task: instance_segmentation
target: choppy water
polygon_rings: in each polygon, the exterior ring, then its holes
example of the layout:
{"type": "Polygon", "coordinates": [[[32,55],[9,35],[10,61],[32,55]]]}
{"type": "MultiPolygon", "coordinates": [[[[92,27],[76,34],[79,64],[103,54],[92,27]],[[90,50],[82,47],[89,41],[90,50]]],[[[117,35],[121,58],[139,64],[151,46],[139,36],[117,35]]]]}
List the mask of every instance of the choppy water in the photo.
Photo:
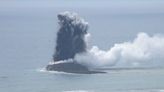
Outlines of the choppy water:
{"type": "Polygon", "coordinates": [[[13,70],[9,71],[12,73],[4,75],[1,75],[0,78],[1,83],[0,88],[2,92],[9,92],[7,91],[19,92],[23,91],[24,92],[55,92],[105,92],[163,92],[164,88],[164,78],[163,80],[164,73],[164,69],[133,69],[127,70],[129,69],[117,70],[107,70],[108,74],[94,74],[90,75],[84,74],[74,74],[59,72],[48,72],[43,70],[43,69],[30,70],[26,69],[28,70],[11,71],[13,70]]]}
{"type": "Polygon", "coordinates": [[[115,43],[121,42],[133,39],[138,32],[145,32],[149,34],[159,33],[163,35],[164,23],[163,0],[151,0],[151,2],[148,0],[144,0],[143,2],[140,0],[133,2],[128,3],[129,0],[119,3],[119,0],[115,1],[110,0],[110,2],[99,2],[94,4],[90,1],[91,6],[86,5],[86,1],[73,3],[77,6],[72,6],[72,3],[63,1],[56,3],[49,0],[48,2],[44,1],[43,0],[40,4],[38,0],[33,3],[33,1],[28,1],[24,2],[17,0],[15,2],[2,0],[0,3],[0,70],[0,91],[3,92],[67,92],[164,92],[164,68],[150,69],[134,69],[112,70],[107,70],[108,74],[97,74],[89,75],[73,74],[53,72],[47,72],[42,70],[41,68],[45,67],[52,58],[54,50],[55,41],[57,24],[56,14],[62,11],[69,10],[77,12],[83,17],[90,23],[89,32],[93,35],[90,45],[98,45],[100,48],[107,49],[115,43]],[[99,3],[103,5],[99,6],[99,3]]]}

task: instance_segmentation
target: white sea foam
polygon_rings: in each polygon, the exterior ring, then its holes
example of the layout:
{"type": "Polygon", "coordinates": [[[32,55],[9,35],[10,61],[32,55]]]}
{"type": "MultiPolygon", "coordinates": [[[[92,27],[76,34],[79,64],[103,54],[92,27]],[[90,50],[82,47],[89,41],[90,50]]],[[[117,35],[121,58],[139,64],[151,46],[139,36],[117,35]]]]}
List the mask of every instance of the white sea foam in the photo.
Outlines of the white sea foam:
{"type": "Polygon", "coordinates": [[[81,74],[71,73],[60,71],[49,71],[45,68],[39,68],[41,69],[37,69],[36,71],[45,73],[56,74],[69,75],[79,75],[81,74]]]}
{"type": "Polygon", "coordinates": [[[65,62],[69,63],[74,62],[73,59],[68,59],[66,60],[62,60],[54,62],[54,61],[49,62],[49,65],[58,64],[63,63],[67,63],[65,62]]]}

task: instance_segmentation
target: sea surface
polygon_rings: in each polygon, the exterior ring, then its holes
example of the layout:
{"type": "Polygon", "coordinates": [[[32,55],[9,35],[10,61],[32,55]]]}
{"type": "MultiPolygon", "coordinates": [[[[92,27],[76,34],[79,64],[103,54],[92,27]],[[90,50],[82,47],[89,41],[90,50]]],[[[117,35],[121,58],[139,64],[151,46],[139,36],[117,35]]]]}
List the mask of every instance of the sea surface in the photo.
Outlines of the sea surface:
{"type": "Polygon", "coordinates": [[[100,48],[105,50],[110,48],[116,43],[133,40],[139,32],[143,32],[147,33],[151,35],[156,34],[164,34],[164,5],[163,7],[164,1],[162,0],[109,0],[97,1],[99,0],[92,1],[83,0],[85,1],[78,1],[70,0],[70,2],[63,0],[59,1],[55,0],[50,0],[46,1],[42,0],[2,0],[0,3],[0,92],[164,92],[164,68],[151,68],[147,69],[143,68],[122,69],[107,69],[107,74],[74,74],[59,72],[49,72],[44,69],[49,62],[52,61],[52,57],[54,52],[56,35],[57,30],[58,26],[56,15],[61,12],[66,11],[74,11],[76,12],[87,21],[89,22],[89,31],[92,36],[89,45],[96,45],[100,48]]]}

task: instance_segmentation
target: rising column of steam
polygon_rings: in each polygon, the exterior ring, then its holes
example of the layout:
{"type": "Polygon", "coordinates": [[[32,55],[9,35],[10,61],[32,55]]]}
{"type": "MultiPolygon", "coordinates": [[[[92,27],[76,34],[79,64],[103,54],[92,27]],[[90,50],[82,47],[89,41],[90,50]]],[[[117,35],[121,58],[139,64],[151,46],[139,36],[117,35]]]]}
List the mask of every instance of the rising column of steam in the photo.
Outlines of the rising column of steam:
{"type": "Polygon", "coordinates": [[[86,44],[84,38],[87,33],[88,25],[88,23],[83,20],[85,19],[80,18],[76,13],[70,12],[64,12],[59,14],[58,13],[59,26],[60,26],[57,34],[57,38],[55,52],[53,58],[54,62],[62,60],[73,59],[76,54],[78,53],[85,52],[86,50],[86,44]]]}
{"type": "Polygon", "coordinates": [[[78,54],[75,56],[75,60],[79,63],[89,67],[118,67],[126,67],[130,68],[137,67],[159,67],[163,67],[164,65],[164,36],[158,34],[151,36],[146,33],[142,33],[139,33],[136,38],[132,41],[129,41],[121,43],[116,44],[112,47],[107,50],[102,50],[97,47],[98,46],[94,46],[90,49],[87,49],[87,53],[82,53],[78,54]]]}
{"type": "Polygon", "coordinates": [[[87,36],[88,23],[86,22],[75,13],[68,12],[65,12],[58,14],[59,24],[60,27],[57,34],[57,40],[56,51],[53,57],[54,61],[63,61],[69,62],[71,58],[72,59],[78,63],[89,67],[109,67],[113,66],[118,67],[155,67],[164,66],[164,36],[158,34],[151,36],[146,33],[142,32],[138,34],[136,38],[132,41],[128,41],[121,43],[116,44],[112,47],[105,51],[100,49],[96,46],[94,46],[90,49],[89,50],[86,46],[86,41],[85,37],[87,36]]]}

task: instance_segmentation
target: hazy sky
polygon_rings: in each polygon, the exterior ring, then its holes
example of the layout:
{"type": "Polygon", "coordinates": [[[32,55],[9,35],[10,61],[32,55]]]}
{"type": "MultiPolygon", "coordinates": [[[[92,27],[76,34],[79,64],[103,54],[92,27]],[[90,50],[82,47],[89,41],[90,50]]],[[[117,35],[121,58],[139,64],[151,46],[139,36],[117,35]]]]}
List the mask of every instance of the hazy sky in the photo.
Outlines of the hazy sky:
{"type": "Polygon", "coordinates": [[[46,8],[76,8],[74,9],[78,8],[83,9],[81,8],[96,9],[102,9],[112,13],[125,13],[123,12],[128,13],[163,13],[164,11],[164,1],[162,0],[1,0],[0,3],[0,9],[1,11],[4,10],[16,9],[21,10],[19,9],[24,9],[35,8],[33,9],[41,8],[45,9],[46,8]]]}
{"type": "Polygon", "coordinates": [[[139,32],[144,32],[148,34],[148,37],[155,34],[164,34],[163,27],[164,21],[164,0],[0,0],[0,43],[1,41],[0,50],[0,55],[5,55],[0,61],[11,61],[8,59],[13,59],[16,57],[20,59],[20,60],[15,59],[15,61],[22,61],[26,55],[31,58],[36,57],[37,61],[42,61],[44,62],[50,58],[51,58],[54,52],[55,36],[57,35],[54,33],[58,31],[57,24],[57,19],[56,15],[60,12],[66,11],[72,11],[76,12],[88,22],[89,22],[89,31],[92,36],[90,41],[91,45],[95,45],[102,49],[110,49],[114,44],[119,43],[128,42],[133,40],[139,32]]]}

